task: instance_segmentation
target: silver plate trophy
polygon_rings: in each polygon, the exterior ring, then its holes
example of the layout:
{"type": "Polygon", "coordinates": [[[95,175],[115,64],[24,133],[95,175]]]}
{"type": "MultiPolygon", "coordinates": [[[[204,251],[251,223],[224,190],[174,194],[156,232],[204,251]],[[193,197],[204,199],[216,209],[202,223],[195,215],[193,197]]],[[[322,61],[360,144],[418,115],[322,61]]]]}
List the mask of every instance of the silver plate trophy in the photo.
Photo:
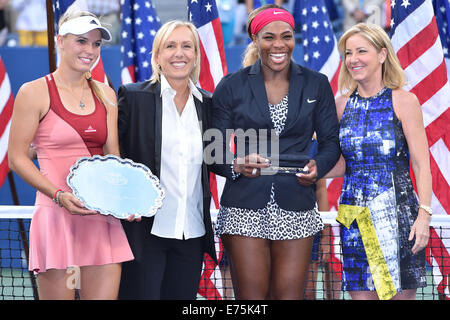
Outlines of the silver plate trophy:
{"type": "Polygon", "coordinates": [[[113,155],[102,156],[96,155],[92,157],[82,157],[71,167],[67,179],[68,186],[73,190],[73,194],[84,203],[87,209],[95,210],[104,215],[111,215],[120,219],[124,219],[133,214],[137,217],[141,216],[148,217],[155,215],[157,211],[162,205],[162,201],[164,197],[164,192],[157,177],[153,175],[150,169],[143,164],[134,162],[129,159],[123,159],[113,155]]]}
{"type": "Polygon", "coordinates": [[[308,174],[309,170],[305,167],[310,159],[310,157],[305,155],[292,155],[283,154],[279,155],[275,155],[267,158],[270,162],[270,166],[267,168],[260,168],[261,175],[286,174],[294,174],[301,173],[308,174]]]}

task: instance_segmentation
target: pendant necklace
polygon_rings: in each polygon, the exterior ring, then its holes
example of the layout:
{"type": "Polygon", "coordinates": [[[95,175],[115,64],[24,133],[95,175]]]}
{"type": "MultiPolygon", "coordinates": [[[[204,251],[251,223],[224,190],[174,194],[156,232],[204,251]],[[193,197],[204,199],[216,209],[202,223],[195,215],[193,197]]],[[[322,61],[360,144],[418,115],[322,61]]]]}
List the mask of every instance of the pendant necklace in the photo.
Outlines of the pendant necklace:
{"type": "Polygon", "coordinates": [[[85,105],[82,100],[83,100],[84,92],[84,81],[83,79],[82,91],[79,103],[80,108],[83,110],[84,110],[85,106],[85,105]]]}
{"type": "MultiPolygon", "coordinates": [[[[83,103],[84,91],[84,80],[83,82],[81,96],[79,100],[79,106],[83,111],[85,107],[84,101],[83,103]]],[[[70,89],[67,86],[63,85],[64,89],[65,87],[68,92],[69,92],[71,96],[77,100],[77,99],[70,89]]],[[[62,84],[63,84],[59,79],[57,80],[62,84]]]]}
{"type": "Polygon", "coordinates": [[[80,98],[80,108],[83,109],[84,109],[85,105],[80,98]]]}

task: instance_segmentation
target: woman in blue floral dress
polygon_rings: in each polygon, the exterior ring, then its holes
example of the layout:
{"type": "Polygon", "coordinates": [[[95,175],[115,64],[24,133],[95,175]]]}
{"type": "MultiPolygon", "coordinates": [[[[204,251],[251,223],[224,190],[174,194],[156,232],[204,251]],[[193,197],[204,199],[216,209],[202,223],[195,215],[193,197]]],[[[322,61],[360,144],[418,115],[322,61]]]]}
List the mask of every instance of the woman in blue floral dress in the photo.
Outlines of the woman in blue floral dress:
{"type": "MultiPolygon", "coordinates": [[[[405,82],[405,77],[387,34],[378,26],[360,23],[348,30],[339,41],[339,49],[344,59],[339,78],[339,88],[344,94],[337,99],[336,103],[340,124],[341,163],[345,163],[345,175],[337,219],[342,224],[341,231],[343,262],[343,290],[349,291],[352,299],[414,299],[417,288],[426,286],[424,249],[428,241],[431,210],[431,176],[427,140],[423,124],[420,105],[415,95],[402,89],[405,82]],[[414,191],[410,175],[410,160],[417,183],[417,196],[414,191]]],[[[334,172],[339,171],[339,162],[334,172]]]]}

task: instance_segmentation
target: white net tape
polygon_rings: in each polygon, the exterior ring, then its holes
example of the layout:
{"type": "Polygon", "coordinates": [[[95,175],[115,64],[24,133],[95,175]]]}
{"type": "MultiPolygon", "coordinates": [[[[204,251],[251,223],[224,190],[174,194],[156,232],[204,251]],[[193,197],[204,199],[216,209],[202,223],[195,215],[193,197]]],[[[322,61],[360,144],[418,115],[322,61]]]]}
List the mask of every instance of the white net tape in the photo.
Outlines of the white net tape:
{"type": "MultiPolygon", "coordinates": [[[[0,207],[0,219],[31,219],[33,215],[34,206],[8,206],[4,205],[0,207]]],[[[450,215],[436,214],[431,217],[430,226],[435,227],[450,227],[450,215]]],[[[320,212],[322,219],[325,224],[338,225],[336,218],[337,212],[332,211],[330,212],[320,212]]],[[[214,221],[217,214],[217,210],[211,210],[212,220],[214,221]]]]}

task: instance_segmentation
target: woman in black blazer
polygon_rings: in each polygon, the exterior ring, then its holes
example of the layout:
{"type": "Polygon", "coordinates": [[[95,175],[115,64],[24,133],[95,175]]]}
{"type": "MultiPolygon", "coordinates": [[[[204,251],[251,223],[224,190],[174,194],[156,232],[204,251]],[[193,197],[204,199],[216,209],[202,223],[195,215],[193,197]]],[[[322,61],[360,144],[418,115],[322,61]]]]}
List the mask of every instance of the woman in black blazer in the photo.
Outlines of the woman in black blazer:
{"type": "Polygon", "coordinates": [[[323,223],[315,207],[316,201],[314,183],[328,172],[338,160],[340,153],[338,137],[338,125],[333,94],[326,76],[297,65],[291,59],[295,44],[293,18],[287,11],[275,5],[259,7],[250,14],[247,29],[252,42],[247,49],[244,59],[244,68],[223,78],[216,88],[213,97],[212,126],[220,130],[223,136],[230,135],[230,130],[234,131],[235,159],[230,162],[229,144],[225,142],[222,147],[223,158],[216,160],[212,170],[227,178],[222,195],[216,230],[221,237],[230,258],[233,283],[236,299],[302,299],[305,276],[308,268],[314,234],[323,229],[323,223]],[[295,174],[284,174],[274,171],[275,166],[306,167],[306,172],[295,174]],[[320,151],[311,159],[307,158],[309,146],[314,132],[317,136],[320,151]],[[247,138],[242,140],[242,129],[247,138]]]}
{"type": "Polygon", "coordinates": [[[165,192],[164,204],[153,218],[142,218],[142,222],[122,222],[135,258],[134,261],[124,264],[119,294],[119,299],[195,299],[200,281],[203,258],[205,251],[216,261],[213,233],[209,208],[211,199],[210,194],[208,169],[203,161],[203,134],[210,126],[211,94],[194,86],[199,77],[200,56],[199,41],[196,28],[190,22],[172,21],[163,25],[156,34],[153,45],[152,65],[153,75],[149,81],[122,86],[119,90],[118,115],[119,140],[122,156],[147,165],[159,179],[165,192]]]}

